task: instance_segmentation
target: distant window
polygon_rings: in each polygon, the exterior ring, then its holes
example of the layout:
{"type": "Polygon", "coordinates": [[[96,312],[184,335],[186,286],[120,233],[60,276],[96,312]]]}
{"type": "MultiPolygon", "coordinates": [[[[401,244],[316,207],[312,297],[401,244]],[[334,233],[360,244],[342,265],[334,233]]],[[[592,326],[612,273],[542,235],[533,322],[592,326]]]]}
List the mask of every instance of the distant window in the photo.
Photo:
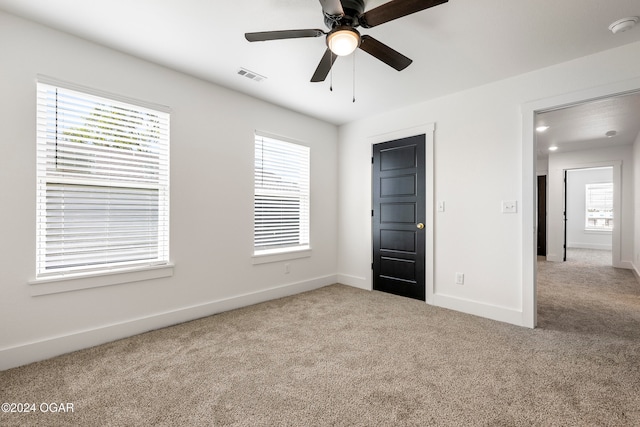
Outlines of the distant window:
{"type": "Polygon", "coordinates": [[[255,140],[254,187],[254,254],[258,255],[296,250],[309,249],[309,205],[310,195],[309,184],[310,162],[310,148],[302,145],[256,134],[255,140]]]}
{"type": "Polygon", "coordinates": [[[39,82],[37,86],[37,235],[36,269],[38,278],[90,272],[101,272],[133,267],[168,264],[169,258],[169,113],[39,82]]]}
{"type": "Polygon", "coordinates": [[[586,213],[585,228],[588,230],[596,230],[611,231],[613,228],[613,183],[600,183],[596,184],[585,184],[585,199],[586,213]]]}

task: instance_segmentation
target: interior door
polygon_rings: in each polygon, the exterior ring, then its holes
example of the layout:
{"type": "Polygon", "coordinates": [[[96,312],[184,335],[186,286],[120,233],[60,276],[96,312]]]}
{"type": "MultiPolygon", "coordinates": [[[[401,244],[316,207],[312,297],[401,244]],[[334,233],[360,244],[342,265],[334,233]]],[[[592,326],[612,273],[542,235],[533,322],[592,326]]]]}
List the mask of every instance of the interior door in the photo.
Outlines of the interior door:
{"type": "Polygon", "coordinates": [[[547,208],[546,204],[547,196],[546,184],[547,182],[547,175],[537,176],[537,188],[538,192],[537,197],[538,210],[537,221],[538,226],[537,229],[537,256],[546,256],[547,254],[546,236],[547,230],[546,226],[547,208]]]}
{"type": "Polygon", "coordinates": [[[373,145],[373,174],[372,178],[373,196],[372,222],[373,242],[373,289],[425,301],[425,202],[426,198],[425,167],[425,135],[409,137],[373,145]]]}

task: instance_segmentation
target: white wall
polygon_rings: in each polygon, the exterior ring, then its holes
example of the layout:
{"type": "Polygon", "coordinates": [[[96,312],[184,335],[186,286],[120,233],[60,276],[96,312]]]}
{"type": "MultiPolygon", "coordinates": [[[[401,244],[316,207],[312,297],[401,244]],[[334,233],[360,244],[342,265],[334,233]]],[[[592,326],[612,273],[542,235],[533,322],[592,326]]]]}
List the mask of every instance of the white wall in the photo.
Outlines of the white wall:
{"type": "Polygon", "coordinates": [[[548,174],[548,157],[544,157],[546,158],[539,158],[537,159],[536,168],[536,175],[539,176],[543,176],[548,174]]]}
{"type": "MultiPolygon", "coordinates": [[[[366,289],[371,289],[371,252],[370,209],[371,203],[370,136],[431,122],[435,122],[435,199],[446,201],[446,212],[435,212],[435,265],[433,274],[434,304],[516,324],[532,326],[535,321],[530,305],[533,286],[527,283],[524,262],[535,262],[534,248],[523,248],[524,236],[536,230],[524,230],[522,208],[516,215],[502,214],[500,210],[502,200],[516,200],[523,206],[531,207],[531,223],[533,228],[534,185],[523,194],[523,180],[533,181],[536,171],[533,154],[523,152],[523,112],[525,104],[538,100],[640,77],[640,42],[465,91],[345,125],[340,128],[339,163],[340,188],[339,203],[339,278],[349,278],[350,283],[366,289]],[[455,272],[465,272],[465,284],[461,286],[454,283],[455,272]],[[531,177],[523,177],[524,161],[529,155],[531,177]],[[531,259],[523,261],[524,251],[531,251],[531,259]]],[[[531,114],[529,125],[533,134],[531,114]]]]}
{"type": "Polygon", "coordinates": [[[0,201],[0,370],[53,355],[235,307],[333,283],[336,279],[337,261],[337,127],[272,105],[0,12],[0,201]],[[175,265],[173,277],[49,295],[32,296],[28,282],[35,276],[35,110],[37,73],[101,90],[171,107],[171,258],[175,265]],[[252,266],[253,158],[253,134],[256,129],[306,142],[311,146],[311,220],[312,257],[289,261],[291,273],[286,274],[283,262],[252,266]]]}
{"type": "Polygon", "coordinates": [[[586,198],[585,187],[587,184],[602,183],[611,183],[613,179],[612,170],[611,168],[586,169],[569,170],[567,174],[567,248],[576,248],[612,250],[612,235],[611,231],[601,231],[585,230],[586,212],[586,198]]]}

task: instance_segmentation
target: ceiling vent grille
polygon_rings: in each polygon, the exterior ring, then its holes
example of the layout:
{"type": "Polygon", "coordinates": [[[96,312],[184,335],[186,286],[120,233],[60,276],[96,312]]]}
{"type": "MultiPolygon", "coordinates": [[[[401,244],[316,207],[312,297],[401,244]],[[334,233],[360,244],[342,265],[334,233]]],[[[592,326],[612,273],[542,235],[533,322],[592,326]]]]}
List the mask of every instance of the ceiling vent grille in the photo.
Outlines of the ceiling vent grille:
{"type": "Polygon", "coordinates": [[[257,82],[260,82],[266,79],[266,77],[252,71],[242,68],[240,68],[237,73],[237,74],[245,77],[257,82]]]}

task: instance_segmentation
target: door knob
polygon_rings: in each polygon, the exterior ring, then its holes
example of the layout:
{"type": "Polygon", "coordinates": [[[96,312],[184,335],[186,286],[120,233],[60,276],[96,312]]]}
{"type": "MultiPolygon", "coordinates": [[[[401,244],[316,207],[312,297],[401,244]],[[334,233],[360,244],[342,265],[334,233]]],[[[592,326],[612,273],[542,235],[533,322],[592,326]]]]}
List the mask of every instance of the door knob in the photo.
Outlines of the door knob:
{"type": "Polygon", "coordinates": [[[419,229],[423,229],[424,228],[424,224],[423,223],[419,223],[415,226],[419,229]]]}

